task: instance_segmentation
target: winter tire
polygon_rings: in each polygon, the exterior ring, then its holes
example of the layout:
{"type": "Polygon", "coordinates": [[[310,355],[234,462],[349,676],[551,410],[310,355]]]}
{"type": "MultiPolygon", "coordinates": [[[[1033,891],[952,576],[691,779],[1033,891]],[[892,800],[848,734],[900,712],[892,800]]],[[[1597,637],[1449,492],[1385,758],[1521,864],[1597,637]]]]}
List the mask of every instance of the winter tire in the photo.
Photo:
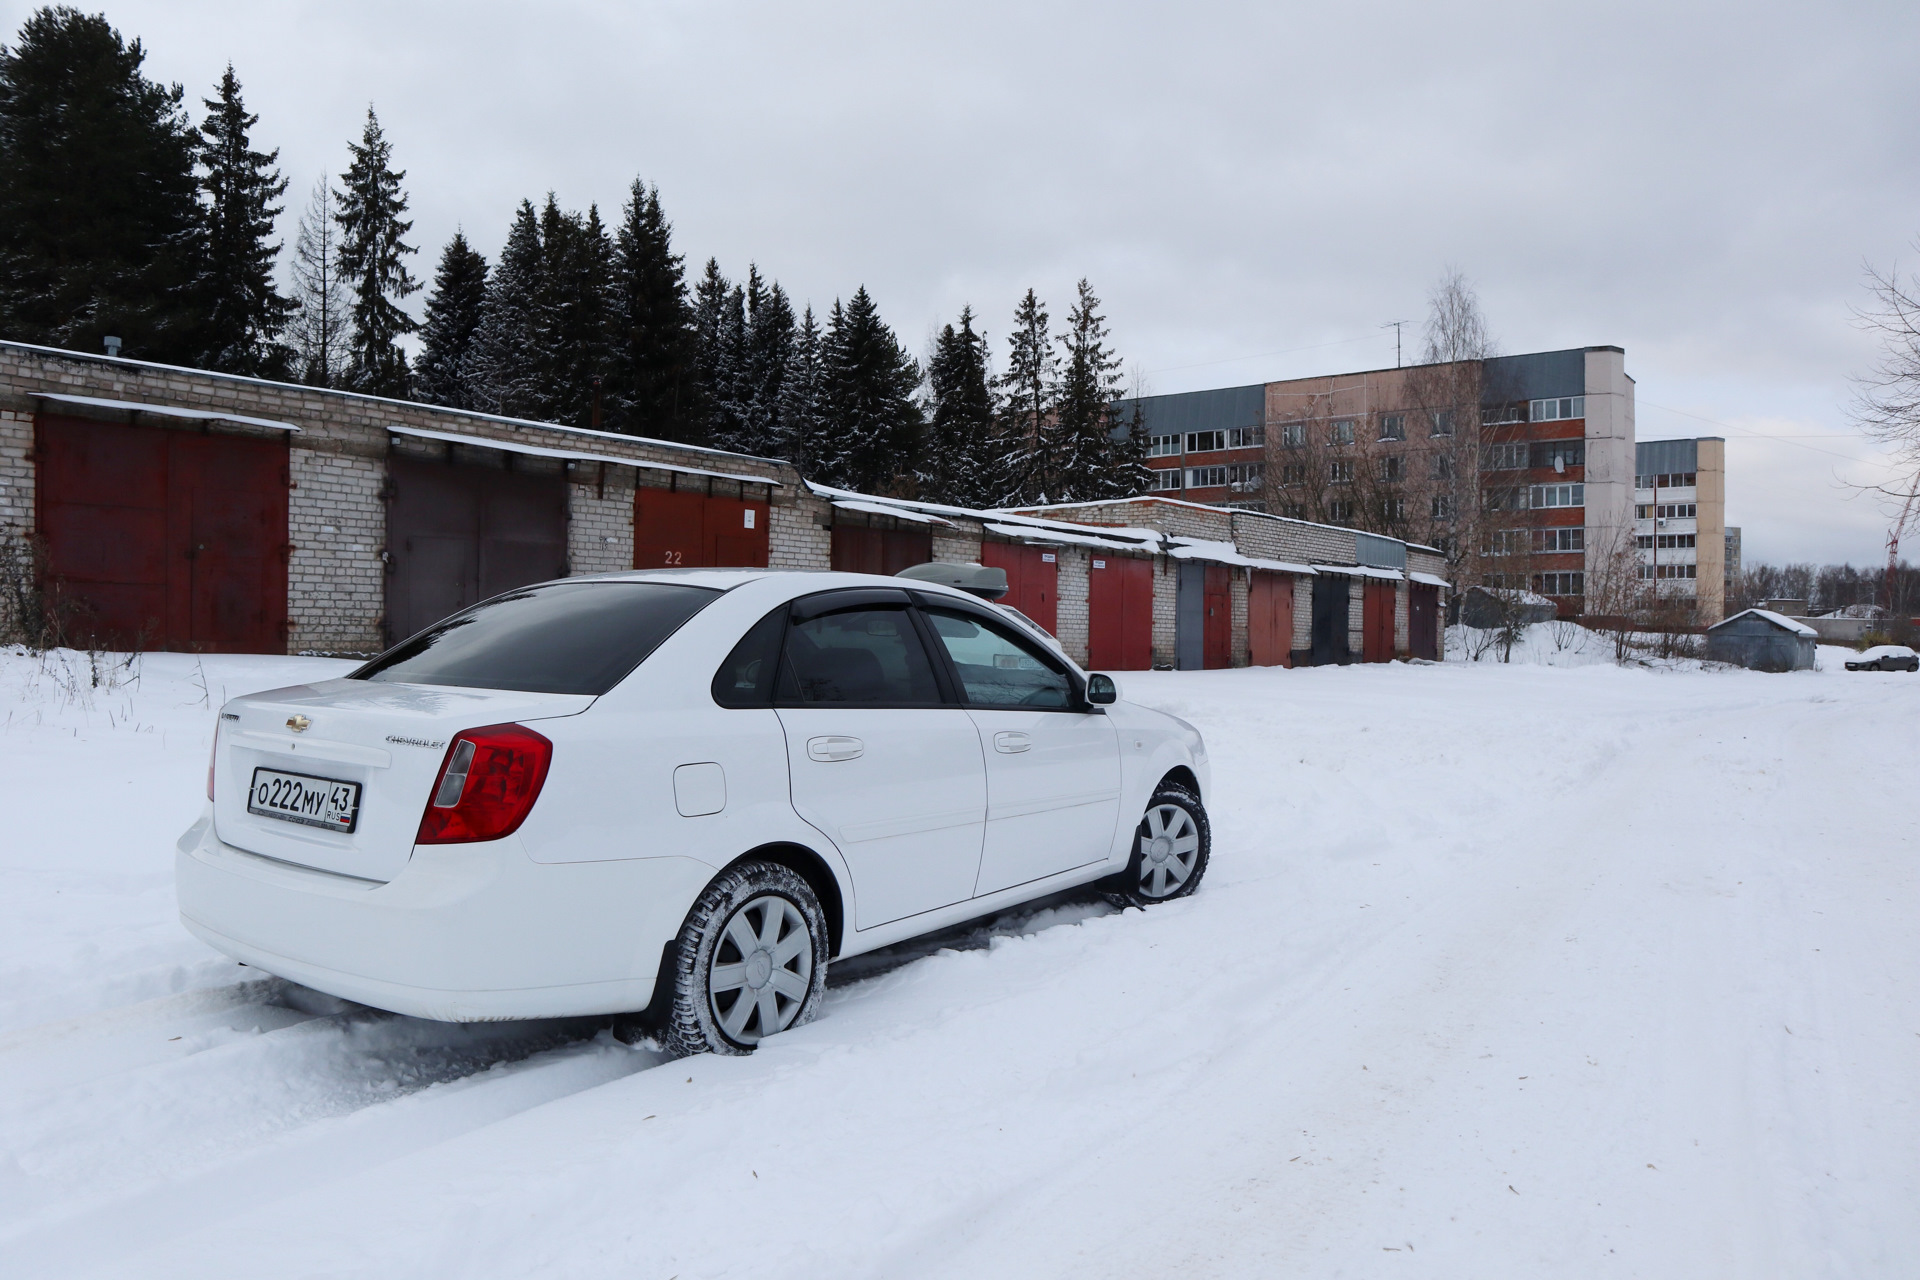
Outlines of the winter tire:
{"type": "Polygon", "coordinates": [[[672,988],[662,1037],[668,1050],[683,1056],[708,1052],[735,1055],[749,1053],[764,1037],[803,1024],[815,1016],[824,988],[828,955],[825,916],[810,886],[789,867],[751,860],[728,869],[709,885],[690,911],[673,948],[672,988]]]}
{"type": "Polygon", "coordinates": [[[1156,790],[1136,830],[1128,868],[1102,885],[1109,899],[1121,905],[1145,906],[1186,896],[1196,890],[1207,868],[1210,850],[1210,823],[1198,794],[1183,785],[1164,781],[1156,790]]]}

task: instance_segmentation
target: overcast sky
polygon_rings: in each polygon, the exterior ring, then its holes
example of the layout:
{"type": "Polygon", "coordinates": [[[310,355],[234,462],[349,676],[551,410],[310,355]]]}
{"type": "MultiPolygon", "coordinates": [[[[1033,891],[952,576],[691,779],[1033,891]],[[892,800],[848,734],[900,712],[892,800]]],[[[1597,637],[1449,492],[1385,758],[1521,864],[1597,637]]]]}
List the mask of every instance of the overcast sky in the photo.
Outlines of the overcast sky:
{"type": "MultiPolygon", "coordinates": [[[[1448,263],[1473,279],[1504,352],[1616,343],[1638,383],[1639,437],[1727,436],[1729,522],[1743,526],[1748,559],[1878,560],[1886,515],[1845,485],[1885,473],[1847,421],[1848,377],[1872,363],[1873,344],[1851,324],[1864,262],[1920,267],[1919,4],[1172,4],[917,4],[315,3],[119,0],[105,11],[125,35],[145,40],[150,75],[184,83],[196,108],[230,59],[260,120],[255,143],[279,149],[295,207],[321,174],[338,174],[373,102],[406,172],[423,280],[456,226],[491,258],[521,197],[614,212],[635,175],[658,184],[691,272],[711,254],[735,277],[751,262],[820,309],[864,283],[912,350],[969,302],[997,338],[1029,285],[1063,315],[1075,280],[1086,275],[1105,302],[1119,348],[1156,393],[1393,364],[1392,320],[1421,320],[1428,288],[1448,263]]],[[[32,7],[6,0],[5,31],[15,32],[32,7]]]]}

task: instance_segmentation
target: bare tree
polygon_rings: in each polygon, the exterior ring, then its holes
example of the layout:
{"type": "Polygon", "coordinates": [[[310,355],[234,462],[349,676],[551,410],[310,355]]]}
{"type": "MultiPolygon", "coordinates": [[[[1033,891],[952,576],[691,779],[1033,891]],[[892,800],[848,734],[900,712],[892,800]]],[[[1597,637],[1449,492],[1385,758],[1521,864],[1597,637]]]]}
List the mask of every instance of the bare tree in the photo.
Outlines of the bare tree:
{"type": "Polygon", "coordinates": [[[1902,281],[1897,266],[1884,272],[1870,266],[1865,270],[1873,304],[1855,311],[1861,326],[1880,338],[1882,357],[1872,372],[1857,378],[1852,417],[1865,433],[1893,451],[1900,478],[1882,491],[1904,499],[1920,492],[1920,275],[1902,281]]]}
{"type": "Polygon", "coordinates": [[[308,205],[302,215],[291,265],[294,298],[299,306],[287,332],[296,353],[297,374],[303,382],[318,386],[340,386],[346,370],[352,299],[348,283],[339,266],[339,229],[333,216],[332,195],[326,177],[316,183],[308,205]]]}

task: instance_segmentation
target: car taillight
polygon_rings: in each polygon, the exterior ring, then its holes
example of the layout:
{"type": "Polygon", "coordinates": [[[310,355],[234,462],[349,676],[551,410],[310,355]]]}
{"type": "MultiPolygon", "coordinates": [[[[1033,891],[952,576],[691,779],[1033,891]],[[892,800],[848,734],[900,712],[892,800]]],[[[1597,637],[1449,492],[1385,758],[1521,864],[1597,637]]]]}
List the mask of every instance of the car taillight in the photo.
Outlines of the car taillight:
{"type": "Polygon", "coordinates": [[[501,724],[456,733],[436,781],[416,837],[416,843],[431,844],[488,841],[509,835],[521,825],[539,795],[550,764],[553,744],[542,735],[517,724],[501,724]]]}

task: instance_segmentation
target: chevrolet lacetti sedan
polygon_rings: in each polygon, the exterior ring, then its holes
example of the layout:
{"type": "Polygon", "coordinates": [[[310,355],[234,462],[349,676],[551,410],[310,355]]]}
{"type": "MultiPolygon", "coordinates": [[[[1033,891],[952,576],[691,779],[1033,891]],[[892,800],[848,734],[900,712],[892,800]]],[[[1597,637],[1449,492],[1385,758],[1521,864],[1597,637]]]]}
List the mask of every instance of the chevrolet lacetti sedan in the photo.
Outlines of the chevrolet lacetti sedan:
{"type": "Polygon", "coordinates": [[[1082,884],[1140,906],[1193,893],[1209,860],[1208,765],[1200,733],[1179,719],[1122,701],[1110,676],[1085,674],[1018,615],[946,585],[862,575],[711,570],[634,573],[544,583],[492,598],[405,641],[348,676],[236,698],[220,709],[205,814],[178,841],[177,884],[182,920],[194,934],[239,961],[326,993],[405,1014],[458,1022],[634,1012],[677,1052],[741,1052],[815,1013],[831,956],[850,956],[1082,884]]]}

